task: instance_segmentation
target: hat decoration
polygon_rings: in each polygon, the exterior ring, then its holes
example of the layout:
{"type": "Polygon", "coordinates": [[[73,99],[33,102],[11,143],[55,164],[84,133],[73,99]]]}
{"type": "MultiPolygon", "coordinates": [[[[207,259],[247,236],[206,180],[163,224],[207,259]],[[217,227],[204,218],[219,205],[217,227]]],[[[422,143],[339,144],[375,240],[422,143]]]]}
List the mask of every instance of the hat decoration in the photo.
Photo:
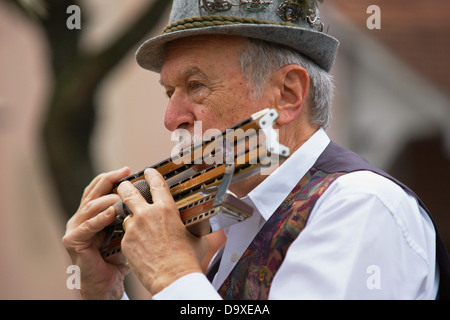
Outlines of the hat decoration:
{"type": "MultiPolygon", "coordinates": [[[[279,4],[277,11],[278,14],[282,20],[287,21],[297,22],[300,18],[308,21],[311,27],[319,31],[323,31],[323,24],[321,23],[317,8],[317,1],[322,2],[324,0],[288,0],[279,4]]],[[[217,11],[228,11],[234,6],[239,6],[240,10],[243,6],[248,12],[260,12],[266,9],[269,5],[273,4],[273,1],[253,0],[241,0],[237,3],[227,0],[198,0],[199,8],[200,13],[203,10],[209,13],[213,13],[217,11]]]]}

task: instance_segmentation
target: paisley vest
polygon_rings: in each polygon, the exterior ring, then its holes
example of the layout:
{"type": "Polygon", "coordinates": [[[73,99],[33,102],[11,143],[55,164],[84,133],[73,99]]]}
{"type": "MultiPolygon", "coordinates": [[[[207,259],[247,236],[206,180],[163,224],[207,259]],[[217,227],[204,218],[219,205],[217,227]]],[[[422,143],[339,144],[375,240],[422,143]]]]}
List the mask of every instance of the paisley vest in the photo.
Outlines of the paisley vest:
{"type": "MultiPolygon", "coordinates": [[[[319,198],[334,181],[341,176],[348,173],[363,170],[367,170],[381,175],[400,185],[404,190],[418,199],[420,205],[428,212],[426,208],[413,192],[404,185],[386,173],[372,166],[362,157],[331,142],[311,168],[294,188],[265,224],[248,247],[218,291],[224,299],[267,299],[270,291],[271,284],[275,275],[282,263],[289,247],[302,231],[305,226],[310,214],[319,198]]],[[[447,299],[450,297],[450,262],[447,250],[436,229],[436,255],[440,270],[440,278],[439,297],[447,299]]]]}

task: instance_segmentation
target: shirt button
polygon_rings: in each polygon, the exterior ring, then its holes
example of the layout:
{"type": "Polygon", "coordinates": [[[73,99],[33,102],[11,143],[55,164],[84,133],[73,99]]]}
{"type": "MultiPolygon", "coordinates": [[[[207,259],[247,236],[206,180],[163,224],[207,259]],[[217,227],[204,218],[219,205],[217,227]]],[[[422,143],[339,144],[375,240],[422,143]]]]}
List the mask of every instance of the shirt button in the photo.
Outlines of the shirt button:
{"type": "Polygon", "coordinates": [[[239,259],[239,255],[235,253],[233,253],[231,257],[231,261],[234,262],[235,262],[239,259]]]}

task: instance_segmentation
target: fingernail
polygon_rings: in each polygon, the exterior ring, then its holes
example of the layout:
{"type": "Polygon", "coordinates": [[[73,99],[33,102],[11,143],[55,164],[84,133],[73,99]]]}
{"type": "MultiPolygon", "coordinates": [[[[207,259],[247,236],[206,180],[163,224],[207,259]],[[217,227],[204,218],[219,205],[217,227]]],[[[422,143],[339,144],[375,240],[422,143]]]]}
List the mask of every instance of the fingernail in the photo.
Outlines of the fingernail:
{"type": "Polygon", "coordinates": [[[121,185],[123,189],[124,186],[125,188],[129,188],[132,184],[130,181],[126,180],[122,182],[119,184],[119,188],[121,185]]]}
{"type": "Polygon", "coordinates": [[[152,174],[152,169],[148,168],[146,168],[144,172],[144,174],[146,177],[150,177],[152,174]]]}
{"type": "Polygon", "coordinates": [[[108,217],[112,214],[112,212],[114,209],[111,205],[104,213],[105,216],[108,217]]]}

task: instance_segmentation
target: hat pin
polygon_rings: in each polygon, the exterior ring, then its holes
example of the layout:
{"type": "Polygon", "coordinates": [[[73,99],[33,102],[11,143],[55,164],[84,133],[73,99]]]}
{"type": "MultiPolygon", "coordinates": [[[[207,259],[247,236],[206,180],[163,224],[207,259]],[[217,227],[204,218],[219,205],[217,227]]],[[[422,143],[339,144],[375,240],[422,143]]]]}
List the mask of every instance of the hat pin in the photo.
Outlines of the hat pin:
{"type": "Polygon", "coordinates": [[[227,0],[199,0],[199,10],[203,9],[206,11],[211,13],[215,11],[225,11],[230,10],[232,6],[236,6],[236,5],[227,0]]]}

